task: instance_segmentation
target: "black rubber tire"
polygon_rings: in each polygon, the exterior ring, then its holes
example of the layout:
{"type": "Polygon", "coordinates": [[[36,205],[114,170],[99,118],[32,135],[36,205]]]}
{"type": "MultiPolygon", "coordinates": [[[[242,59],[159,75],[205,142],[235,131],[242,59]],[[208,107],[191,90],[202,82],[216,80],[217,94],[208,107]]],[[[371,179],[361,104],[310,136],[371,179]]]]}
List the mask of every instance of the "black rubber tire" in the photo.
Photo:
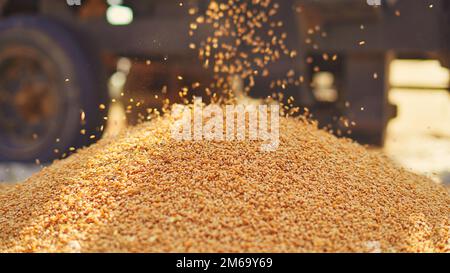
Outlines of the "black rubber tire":
{"type": "MultiPolygon", "coordinates": [[[[108,96],[106,79],[100,57],[88,43],[86,37],[60,22],[47,18],[36,16],[14,16],[0,20],[0,52],[5,47],[17,45],[33,48],[45,56],[56,68],[58,105],[55,105],[58,117],[52,128],[31,145],[14,146],[10,147],[4,143],[0,145],[0,161],[33,162],[37,159],[42,162],[47,162],[60,157],[69,151],[70,146],[77,148],[89,145],[101,137],[106,115],[108,109],[100,110],[99,104],[108,105],[108,96]],[[85,111],[85,120],[83,125],[80,118],[80,111],[85,111]],[[83,128],[87,132],[83,135],[79,133],[83,128]],[[96,138],[91,138],[94,134],[96,138]]],[[[0,126],[0,142],[2,135],[7,136],[8,132],[2,132],[0,126]]]]}

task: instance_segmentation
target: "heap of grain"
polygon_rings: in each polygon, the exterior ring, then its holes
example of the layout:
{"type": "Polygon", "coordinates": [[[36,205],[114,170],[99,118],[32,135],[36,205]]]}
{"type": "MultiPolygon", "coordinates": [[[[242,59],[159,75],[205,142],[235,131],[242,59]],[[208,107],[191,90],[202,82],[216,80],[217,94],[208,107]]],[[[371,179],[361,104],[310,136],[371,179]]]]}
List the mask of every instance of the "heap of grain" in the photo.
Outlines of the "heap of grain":
{"type": "Polygon", "coordinates": [[[163,119],[140,125],[113,139],[104,139],[97,144],[54,164],[22,183],[0,189],[0,252],[48,251],[119,252],[249,252],[412,251],[449,251],[449,229],[450,195],[446,190],[422,177],[396,167],[384,157],[347,140],[339,139],[309,123],[291,118],[282,118],[281,123],[280,147],[275,152],[261,152],[259,143],[249,141],[235,142],[181,142],[171,139],[167,120],[163,119]]]}

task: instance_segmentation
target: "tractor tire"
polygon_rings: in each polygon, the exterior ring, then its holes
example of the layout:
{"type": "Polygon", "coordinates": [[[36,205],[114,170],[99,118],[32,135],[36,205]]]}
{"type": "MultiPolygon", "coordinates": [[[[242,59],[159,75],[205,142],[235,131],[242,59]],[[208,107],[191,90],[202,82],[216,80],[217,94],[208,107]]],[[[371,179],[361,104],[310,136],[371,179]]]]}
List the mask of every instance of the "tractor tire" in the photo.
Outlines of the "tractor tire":
{"type": "Polygon", "coordinates": [[[87,146],[101,137],[107,111],[108,99],[107,86],[100,57],[90,46],[82,34],[58,21],[38,16],[14,16],[0,20],[0,161],[29,162],[48,162],[67,155],[80,147],[87,146]],[[99,105],[105,105],[100,109],[99,105]]]}

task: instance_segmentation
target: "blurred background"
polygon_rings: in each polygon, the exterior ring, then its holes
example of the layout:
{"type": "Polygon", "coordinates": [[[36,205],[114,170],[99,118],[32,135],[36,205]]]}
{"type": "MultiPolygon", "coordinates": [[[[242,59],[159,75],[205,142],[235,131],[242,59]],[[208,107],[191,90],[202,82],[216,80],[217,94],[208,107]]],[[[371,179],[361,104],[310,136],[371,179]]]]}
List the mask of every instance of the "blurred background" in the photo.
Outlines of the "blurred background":
{"type": "MultiPolygon", "coordinates": [[[[7,182],[21,181],[56,159],[67,157],[77,149],[95,143],[98,139],[115,135],[127,126],[147,120],[150,114],[160,110],[168,102],[182,102],[185,97],[208,94],[217,73],[201,64],[199,54],[214,31],[214,26],[196,26],[218,5],[217,13],[226,12],[226,8],[219,5],[230,1],[198,0],[66,0],[0,0],[0,181],[7,182]]],[[[397,163],[415,172],[425,174],[437,182],[450,184],[450,73],[450,2],[443,0],[397,0],[377,1],[355,0],[284,0],[277,3],[273,0],[281,24],[276,26],[285,38],[284,44],[291,49],[288,58],[282,58],[268,67],[269,76],[255,76],[255,83],[248,95],[255,98],[264,98],[281,92],[319,121],[321,125],[339,136],[349,137],[374,149],[382,150],[397,163]]],[[[237,77],[238,86],[248,86],[248,78],[237,77]]],[[[244,52],[252,54],[251,48],[238,48],[244,52]]],[[[235,0],[236,5],[253,1],[235,0]]]]}

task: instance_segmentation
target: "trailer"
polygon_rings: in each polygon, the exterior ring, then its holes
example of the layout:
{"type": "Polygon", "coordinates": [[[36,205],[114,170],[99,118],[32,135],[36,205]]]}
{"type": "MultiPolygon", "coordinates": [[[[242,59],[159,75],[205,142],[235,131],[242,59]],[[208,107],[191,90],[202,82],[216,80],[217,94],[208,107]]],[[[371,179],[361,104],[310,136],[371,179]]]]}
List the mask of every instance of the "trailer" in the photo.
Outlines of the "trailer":
{"type": "MultiPolygon", "coordinates": [[[[128,91],[152,96],[152,91],[167,88],[168,97],[176,99],[181,83],[173,80],[176,75],[185,75],[184,81],[206,81],[212,76],[201,67],[196,54],[188,48],[193,38],[188,35],[191,18],[185,8],[181,8],[178,1],[157,0],[147,1],[130,0],[116,1],[94,0],[69,1],[51,0],[0,0],[0,161],[48,161],[96,141],[101,137],[110,100],[107,88],[107,80],[116,70],[117,59],[127,57],[134,61],[126,85],[128,91]],[[117,25],[108,21],[108,14],[115,5],[129,12],[118,16],[123,21],[117,25]],[[151,67],[145,64],[151,59],[151,67]]],[[[280,4],[288,36],[288,45],[299,53],[299,61],[286,60],[273,65],[271,77],[277,78],[289,67],[305,77],[304,83],[285,89],[286,94],[295,98],[296,103],[308,108],[322,125],[330,125],[335,132],[342,132],[362,143],[377,145],[383,145],[387,122],[396,114],[396,108],[388,102],[388,83],[389,63],[393,58],[438,59],[446,67],[450,67],[450,2],[442,0],[427,1],[421,0],[409,1],[405,0],[372,2],[363,0],[316,1],[310,0],[282,0],[280,4]],[[351,131],[343,124],[341,116],[354,122],[351,131]],[[323,56],[336,56],[333,63],[323,56]]],[[[209,1],[203,0],[192,0],[185,4],[205,13],[209,1]]],[[[267,96],[267,90],[261,87],[251,94],[257,97],[267,96]]],[[[150,107],[157,107],[157,102],[149,100],[150,107]]]]}

